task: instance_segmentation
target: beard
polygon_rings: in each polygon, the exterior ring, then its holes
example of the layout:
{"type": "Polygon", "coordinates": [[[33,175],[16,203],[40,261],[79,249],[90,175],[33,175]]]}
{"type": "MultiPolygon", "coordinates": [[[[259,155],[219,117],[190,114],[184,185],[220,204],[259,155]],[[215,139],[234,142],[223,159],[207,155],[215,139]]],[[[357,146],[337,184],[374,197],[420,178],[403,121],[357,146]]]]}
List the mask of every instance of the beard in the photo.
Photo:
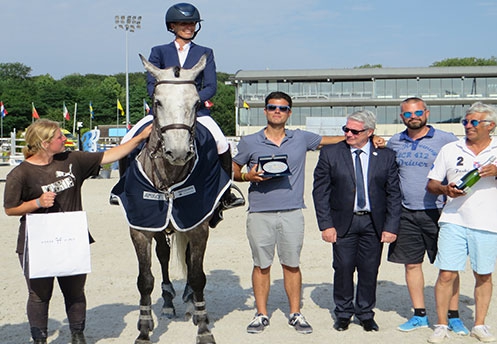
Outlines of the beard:
{"type": "Polygon", "coordinates": [[[425,119],[419,119],[419,121],[414,120],[406,121],[405,120],[405,125],[410,129],[418,129],[423,127],[426,126],[427,121],[426,117],[425,119]]]}

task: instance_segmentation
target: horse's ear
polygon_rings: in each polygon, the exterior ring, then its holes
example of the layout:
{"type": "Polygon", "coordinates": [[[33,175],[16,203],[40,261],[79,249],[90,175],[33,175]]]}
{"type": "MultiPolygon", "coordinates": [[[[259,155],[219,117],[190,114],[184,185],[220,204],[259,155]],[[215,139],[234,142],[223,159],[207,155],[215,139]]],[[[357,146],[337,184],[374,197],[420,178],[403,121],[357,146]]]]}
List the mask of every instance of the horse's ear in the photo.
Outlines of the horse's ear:
{"type": "Polygon", "coordinates": [[[157,67],[148,61],[143,55],[139,54],[140,60],[141,58],[142,63],[147,71],[154,76],[155,79],[159,79],[157,77],[159,73],[161,70],[157,67]]]}
{"type": "Polygon", "coordinates": [[[197,63],[191,70],[193,72],[194,76],[193,80],[194,79],[195,79],[198,74],[205,68],[207,59],[207,57],[205,54],[201,56],[201,57],[197,63]]]}
{"type": "Polygon", "coordinates": [[[198,66],[203,70],[205,68],[207,60],[207,55],[205,54],[203,55],[202,56],[197,64],[197,66],[198,66]]]}

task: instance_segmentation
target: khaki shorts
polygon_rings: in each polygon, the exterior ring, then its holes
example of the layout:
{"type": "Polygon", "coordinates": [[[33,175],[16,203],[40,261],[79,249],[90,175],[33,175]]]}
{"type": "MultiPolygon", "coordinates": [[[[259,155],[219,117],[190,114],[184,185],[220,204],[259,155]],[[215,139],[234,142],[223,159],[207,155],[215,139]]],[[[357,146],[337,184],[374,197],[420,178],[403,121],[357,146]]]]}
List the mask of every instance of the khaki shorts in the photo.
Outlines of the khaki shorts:
{"type": "Polygon", "coordinates": [[[273,262],[276,246],[280,263],[290,267],[298,267],[300,263],[300,254],[302,249],[304,236],[304,217],[301,209],[273,212],[259,212],[249,213],[247,217],[247,237],[251,248],[254,265],[264,269],[271,266],[273,262]]]}

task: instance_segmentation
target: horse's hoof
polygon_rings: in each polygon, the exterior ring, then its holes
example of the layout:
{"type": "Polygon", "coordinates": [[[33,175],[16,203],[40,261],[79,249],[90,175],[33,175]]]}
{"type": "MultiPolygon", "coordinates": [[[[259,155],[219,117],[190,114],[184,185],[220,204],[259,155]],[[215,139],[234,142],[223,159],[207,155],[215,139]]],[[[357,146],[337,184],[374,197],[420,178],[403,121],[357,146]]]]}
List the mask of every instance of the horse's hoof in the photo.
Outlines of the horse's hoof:
{"type": "Polygon", "coordinates": [[[206,334],[201,334],[197,335],[196,339],[196,343],[199,344],[216,344],[214,337],[211,333],[204,333],[206,334]]]}
{"type": "Polygon", "coordinates": [[[135,340],[135,344],[151,344],[153,343],[149,340],[137,339],[135,340]]]}
{"type": "Polygon", "coordinates": [[[194,306],[192,301],[186,303],[185,316],[185,320],[188,321],[191,319],[194,313],[194,306]]]}
{"type": "Polygon", "coordinates": [[[151,340],[148,338],[141,338],[141,336],[140,336],[135,340],[135,344],[152,344],[151,340]]]}
{"type": "Polygon", "coordinates": [[[184,320],[186,321],[190,321],[188,320],[192,319],[192,313],[191,313],[187,311],[186,313],[185,311],[184,320]]]}
{"type": "Polygon", "coordinates": [[[142,332],[153,331],[154,327],[154,323],[153,319],[147,319],[149,320],[141,319],[140,319],[137,324],[137,327],[140,332],[142,332]]]}

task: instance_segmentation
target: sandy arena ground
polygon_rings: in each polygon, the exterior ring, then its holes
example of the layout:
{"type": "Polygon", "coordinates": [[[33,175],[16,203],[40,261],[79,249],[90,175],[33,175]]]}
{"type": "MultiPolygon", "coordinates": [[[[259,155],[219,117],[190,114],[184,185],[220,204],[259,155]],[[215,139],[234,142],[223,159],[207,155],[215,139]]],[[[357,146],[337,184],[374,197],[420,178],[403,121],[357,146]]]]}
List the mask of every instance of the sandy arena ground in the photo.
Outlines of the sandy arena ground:
{"type": "MultiPolygon", "coordinates": [[[[269,343],[273,344],[312,343],[425,343],[433,330],[423,329],[406,334],[395,328],[411,316],[411,304],[405,283],[403,266],[387,262],[385,256],[380,268],[376,314],[375,318],[381,329],[376,333],[367,333],[357,324],[351,324],[349,330],[339,333],[333,329],[333,303],[332,298],[333,280],[330,245],[322,241],[316,223],[312,202],[312,173],[318,157],[318,152],[310,152],[307,157],[306,184],[306,234],[301,265],[303,276],[302,311],[315,330],[311,335],[298,334],[287,325],[287,302],[279,263],[273,266],[269,304],[271,325],[263,334],[255,335],[246,333],[246,327],[255,312],[251,286],[252,259],[245,234],[246,207],[225,212],[225,219],[211,234],[205,260],[207,280],[205,295],[213,333],[218,343],[269,343]]],[[[136,328],[139,296],[136,286],[137,262],[124,218],[119,207],[108,205],[109,192],[117,180],[117,171],[113,171],[111,179],[92,179],[85,182],[83,199],[91,230],[96,242],[92,247],[92,271],[87,280],[86,289],[88,302],[86,336],[89,343],[133,343],[138,333],[136,328]]],[[[7,344],[30,343],[30,337],[25,308],[27,293],[25,284],[15,251],[18,223],[18,217],[7,217],[3,211],[0,217],[0,227],[3,231],[0,241],[1,280],[0,285],[0,343],[7,344]]],[[[183,319],[184,306],[179,296],[175,299],[179,317],[172,320],[161,318],[161,294],[158,261],[153,265],[156,282],[152,297],[156,328],[151,337],[153,343],[195,344],[196,328],[191,322],[183,319]]],[[[49,326],[49,343],[61,344],[70,343],[70,335],[60,290],[56,286],[51,304],[49,326]]],[[[474,315],[473,274],[467,269],[461,275],[460,315],[467,327],[471,328],[474,315]]],[[[438,270],[425,262],[426,302],[431,323],[436,321],[434,302],[434,287],[438,270]]],[[[495,292],[486,322],[497,332],[496,294],[495,292]]],[[[449,343],[476,343],[477,339],[452,335],[449,343]]],[[[177,294],[182,295],[184,280],[174,281],[177,294]]],[[[0,179],[4,179],[11,167],[0,167],[0,179]]],[[[238,184],[246,194],[248,183],[238,184]]],[[[0,181],[0,189],[2,196],[5,183],[0,181]]]]}

